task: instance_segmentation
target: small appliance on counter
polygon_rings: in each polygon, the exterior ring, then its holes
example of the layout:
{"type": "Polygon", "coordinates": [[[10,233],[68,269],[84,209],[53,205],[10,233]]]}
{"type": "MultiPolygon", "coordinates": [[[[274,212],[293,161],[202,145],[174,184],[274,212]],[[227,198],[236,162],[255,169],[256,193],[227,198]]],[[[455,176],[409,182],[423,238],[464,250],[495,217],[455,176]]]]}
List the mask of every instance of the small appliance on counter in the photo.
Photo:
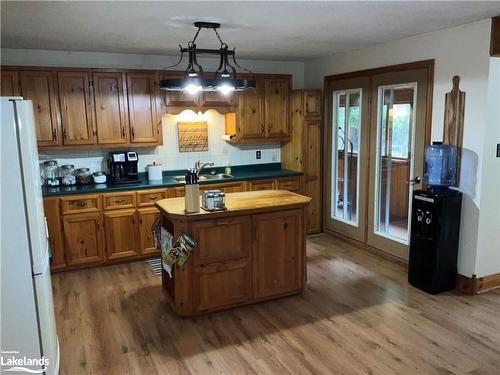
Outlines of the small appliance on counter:
{"type": "Polygon", "coordinates": [[[146,170],[148,175],[148,181],[161,181],[162,179],[162,165],[158,163],[154,162],[153,163],[146,166],[146,170]]]}
{"type": "Polygon", "coordinates": [[[411,235],[408,279],[410,284],[426,292],[434,294],[454,289],[456,281],[462,194],[456,190],[448,189],[455,184],[456,168],[456,146],[443,145],[435,141],[432,146],[426,146],[425,153],[425,168],[424,181],[428,186],[427,190],[417,190],[413,192],[411,230],[411,235]]]}
{"type": "Polygon", "coordinates": [[[225,202],[225,193],[220,190],[214,189],[212,190],[207,190],[203,192],[202,197],[202,208],[207,211],[222,211],[226,209],[225,202]]]}
{"type": "Polygon", "coordinates": [[[140,183],[138,172],[138,154],[134,151],[114,151],[109,153],[108,165],[110,172],[110,180],[111,184],[119,185],[124,184],[135,184],[140,183]]]}

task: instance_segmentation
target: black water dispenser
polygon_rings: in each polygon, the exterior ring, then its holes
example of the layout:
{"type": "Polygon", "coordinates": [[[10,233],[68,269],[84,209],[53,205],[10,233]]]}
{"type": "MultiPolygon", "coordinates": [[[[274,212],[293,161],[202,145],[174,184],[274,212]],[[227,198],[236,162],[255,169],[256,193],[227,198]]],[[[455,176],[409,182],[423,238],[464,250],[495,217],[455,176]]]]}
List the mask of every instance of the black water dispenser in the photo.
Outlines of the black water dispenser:
{"type": "Polygon", "coordinates": [[[416,190],[413,194],[412,209],[411,232],[408,279],[410,284],[424,291],[434,294],[454,289],[456,284],[458,249],[462,196],[459,191],[448,188],[455,183],[456,169],[456,148],[436,142],[431,146],[426,146],[426,162],[424,182],[430,187],[426,190],[416,190]]]}

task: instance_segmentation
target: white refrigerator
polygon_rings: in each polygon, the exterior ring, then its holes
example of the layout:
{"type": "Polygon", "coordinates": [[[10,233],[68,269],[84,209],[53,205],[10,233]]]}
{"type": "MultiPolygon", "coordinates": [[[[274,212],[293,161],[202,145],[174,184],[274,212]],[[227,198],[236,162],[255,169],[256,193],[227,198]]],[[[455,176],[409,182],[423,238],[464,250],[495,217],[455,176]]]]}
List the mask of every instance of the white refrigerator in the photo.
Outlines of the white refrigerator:
{"type": "Polygon", "coordinates": [[[46,221],[44,213],[40,171],[36,140],[35,122],[32,102],[18,97],[1,97],[1,167],[0,171],[1,185],[1,247],[0,252],[1,272],[0,299],[1,373],[45,373],[51,375],[59,373],[59,346],[56,329],[49,260],[50,254],[46,221]]]}

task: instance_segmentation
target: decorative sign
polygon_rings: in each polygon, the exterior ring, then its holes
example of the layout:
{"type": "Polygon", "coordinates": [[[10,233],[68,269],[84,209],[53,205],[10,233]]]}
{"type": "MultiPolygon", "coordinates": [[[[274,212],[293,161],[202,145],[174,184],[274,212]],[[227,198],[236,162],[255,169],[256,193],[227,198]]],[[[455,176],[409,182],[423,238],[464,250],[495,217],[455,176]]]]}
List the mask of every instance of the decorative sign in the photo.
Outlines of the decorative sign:
{"type": "Polygon", "coordinates": [[[202,121],[198,122],[177,122],[179,147],[179,152],[193,152],[208,151],[208,125],[207,121],[202,121]]]}

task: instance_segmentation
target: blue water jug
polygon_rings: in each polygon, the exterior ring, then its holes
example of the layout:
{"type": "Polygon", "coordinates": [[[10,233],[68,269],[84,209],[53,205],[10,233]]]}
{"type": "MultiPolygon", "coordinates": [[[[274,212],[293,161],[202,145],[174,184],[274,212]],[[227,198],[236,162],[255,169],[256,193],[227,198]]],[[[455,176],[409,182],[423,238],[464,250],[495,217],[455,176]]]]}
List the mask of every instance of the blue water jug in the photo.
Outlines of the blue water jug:
{"type": "Polygon", "coordinates": [[[455,185],[456,179],[457,150],[456,146],[448,145],[443,145],[442,142],[432,142],[434,144],[425,146],[425,164],[424,183],[434,189],[445,189],[451,186],[455,185]]]}

